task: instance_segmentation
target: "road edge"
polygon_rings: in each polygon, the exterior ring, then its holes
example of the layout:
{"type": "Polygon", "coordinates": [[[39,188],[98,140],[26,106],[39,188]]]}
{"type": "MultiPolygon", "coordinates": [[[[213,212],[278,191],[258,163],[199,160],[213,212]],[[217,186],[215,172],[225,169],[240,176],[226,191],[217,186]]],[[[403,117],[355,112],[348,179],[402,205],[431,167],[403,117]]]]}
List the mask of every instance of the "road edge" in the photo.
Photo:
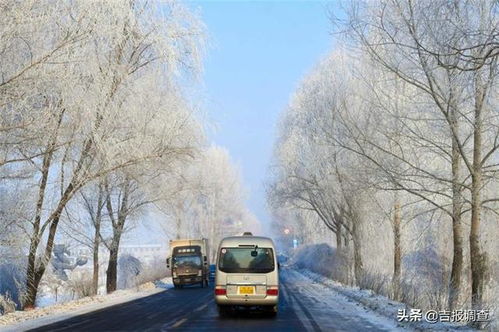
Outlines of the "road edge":
{"type": "Polygon", "coordinates": [[[160,293],[166,291],[166,289],[160,287],[149,290],[140,291],[132,294],[124,294],[100,303],[96,303],[94,302],[83,304],[78,308],[58,313],[51,314],[49,313],[40,317],[33,319],[28,318],[25,320],[11,324],[0,325],[0,331],[11,332],[24,331],[51,324],[55,323],[81,315],[110,307],[160,293]]]}

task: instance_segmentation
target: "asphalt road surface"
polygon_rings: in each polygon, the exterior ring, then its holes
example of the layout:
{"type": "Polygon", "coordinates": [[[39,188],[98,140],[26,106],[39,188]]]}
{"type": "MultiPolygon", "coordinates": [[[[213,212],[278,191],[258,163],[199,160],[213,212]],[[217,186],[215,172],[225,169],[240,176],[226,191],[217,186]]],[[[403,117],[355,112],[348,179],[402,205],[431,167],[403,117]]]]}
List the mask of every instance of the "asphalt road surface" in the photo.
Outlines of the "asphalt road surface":
{"type": "Polygon", "coordinates": [[[402,330],[394,321],[377,315],[327,288],[314,282],[300,273],[292,270],[282,270],[280,274],[281,281],[279,311],[276,318],[272,318],[255,311],[241,311],[228,318],[219,318],[213,296],[213,287],[203,288],[196,286],[180,289],[170,289],[160,293],[129,302],[113,306],[35,329],[31,331],[167,331],[171,330],[188,331],[269,331],[397,331],[402,330]]]}

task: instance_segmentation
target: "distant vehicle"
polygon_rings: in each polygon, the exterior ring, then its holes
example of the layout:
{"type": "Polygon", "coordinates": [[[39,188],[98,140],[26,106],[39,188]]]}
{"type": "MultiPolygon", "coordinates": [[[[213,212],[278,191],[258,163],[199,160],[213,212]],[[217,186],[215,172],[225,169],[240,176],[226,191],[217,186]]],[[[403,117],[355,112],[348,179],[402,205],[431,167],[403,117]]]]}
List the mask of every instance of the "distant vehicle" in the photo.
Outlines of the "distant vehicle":
{"type": "Polygon", "coordinates": [[[216,267],[216,265],[215,264],[211,264],[210,266],[209,264],[209,280],[211,281],[215,281],[216,267]]]}
{"type": "Polygon", "coordinates": [[[277,256],[277,260],[280,265],[283,265],[288,262],[289,259],[288,256],[287,256],[283,254],[278,254],[277,256]]]}
{"type": "Polygon", "coordinates": [[[209,273],[208,269],[209,259],[208,240],[204,238],[202,239],[193,239],[171,240],[170,243],[170,249],[171,255],[167,259],[167,268],[172,270],[171,271],[173,282],[175,288],[182,287],[186,285],[198,284],[203,287],[208,285],[208,277],[209,273]]]}
{"type": "Polygon", "coordinates": [[[271,238],[255,236],[248,232],[241,236],[227,237],[222,240],[218,249],[218,257],[216,266],[215,289],[215,301],[218,307],[219,315],[223,317],[230,313],[234,307],[259,307],[273,316],[277,315],[279,291],[278,264],[276,258],[275,247],[271,238]]]}

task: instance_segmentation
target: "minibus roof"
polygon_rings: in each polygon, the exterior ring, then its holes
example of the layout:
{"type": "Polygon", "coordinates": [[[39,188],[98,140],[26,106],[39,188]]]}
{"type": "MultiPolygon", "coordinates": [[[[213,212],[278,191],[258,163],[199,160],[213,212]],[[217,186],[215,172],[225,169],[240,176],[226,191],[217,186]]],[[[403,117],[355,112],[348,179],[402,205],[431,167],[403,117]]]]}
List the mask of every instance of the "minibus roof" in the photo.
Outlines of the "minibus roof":
{"type": "Polygon", "coordinates": [[[230,247],[249,246],[249,245],[253,246],[257,245],[258,247],[269,248],[273,248],[274,246],[273,242],[270,238],[257,236],[250,236],[244,235],[246,236],[237,236],[227,237],[222,240],[219,247],[230,247]]]}

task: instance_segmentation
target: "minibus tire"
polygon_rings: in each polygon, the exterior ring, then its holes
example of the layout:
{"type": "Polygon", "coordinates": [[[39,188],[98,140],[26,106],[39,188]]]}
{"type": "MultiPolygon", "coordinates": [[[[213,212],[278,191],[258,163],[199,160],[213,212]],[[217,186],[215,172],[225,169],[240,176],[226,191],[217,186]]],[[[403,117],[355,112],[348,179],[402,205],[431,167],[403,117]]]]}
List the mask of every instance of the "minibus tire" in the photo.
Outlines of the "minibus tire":
{"type": "Polygon", "coordinates": [[[264,307],[265,312],[268,316],[272,318],[276,317],[278,310],[277,304],[273,306],[268,306],[264,307]]]}
{"type": "Polygon", "coordinates": [[[225,318],[229,316],[230,312],[230,307],[228,306],[221,305],[217,305],[219,317],[221,318],[225,318]]]}

